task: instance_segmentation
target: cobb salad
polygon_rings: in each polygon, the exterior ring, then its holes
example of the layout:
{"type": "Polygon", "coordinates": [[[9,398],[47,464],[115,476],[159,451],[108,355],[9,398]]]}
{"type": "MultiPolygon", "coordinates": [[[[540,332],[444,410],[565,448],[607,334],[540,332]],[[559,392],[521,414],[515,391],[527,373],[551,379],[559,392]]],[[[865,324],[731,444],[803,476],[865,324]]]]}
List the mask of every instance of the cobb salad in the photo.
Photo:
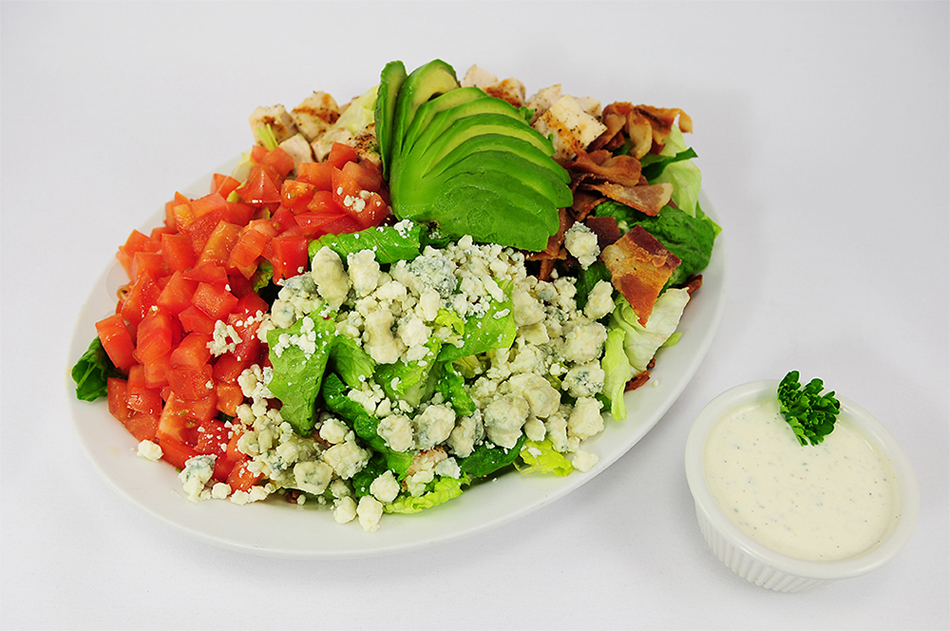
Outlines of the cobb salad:
{"type": "Polygon", "coordinates": [[[166,220],[148,235],[134,230],[116,255],[130,278],[118,295],[115,313],[99,321],[90,347],[72,369],[79,399],[107,398],[109,411],[138,441],[138,455],[175,466],[189,500],[223,499],[242,505],[281,495],[291,502],[325,504],[339,524],[357,522],[367,532],[378,530],[383,513],[415,513],[458,497],[469,487],[505,473],[564,475],[590,470],[598,458],[583,445],[609,422],[625,421],[624,392],[645,383],[659,347],[677,342],[676,327],[708,261],[719,229],[699,208],[700,175],[681,133],[691,131],[691,119],[681,111],[572,97],[554,85],[526,98],[524,84],[472,67],[460,81],[449,64],[436,60],[408,73],[399,61],[386,65],[377,85],[341,108],[329,94],[316,92],[290,111],[281,106],[257,108],[249,118],[256,142],[231,174],[215,174],[208,195],[194,199],[178,194],[166,206],[166,220]]]}

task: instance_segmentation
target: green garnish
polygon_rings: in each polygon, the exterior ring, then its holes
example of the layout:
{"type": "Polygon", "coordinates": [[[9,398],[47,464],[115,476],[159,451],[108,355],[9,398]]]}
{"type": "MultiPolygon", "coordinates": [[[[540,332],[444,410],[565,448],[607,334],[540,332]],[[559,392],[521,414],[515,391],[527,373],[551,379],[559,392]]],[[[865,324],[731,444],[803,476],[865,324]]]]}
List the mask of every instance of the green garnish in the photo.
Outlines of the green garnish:
{"type": "Polygon", "coordinates": [[[821,395],[824,386],[820,379],[815,378],[803,387],[799,382],[799,371],[791,371],[782,380],[777,389],[777,395],[782,415],[792,428],[801,445],[821,443],[826,435],[833,431],[835,422],[840,409],[840,403],[835,397],[833,391],[821,395]]]}
{"type": "Polygon", "coordinates": [[[98,336],[93,339],[88,348],[71,370],[71,375],[76,384],[76,395],[79,400],[93,401],[101,397],[106,397],[108,393],[107,385],[109,377],[122,377],[107,355],[98,336]]]}

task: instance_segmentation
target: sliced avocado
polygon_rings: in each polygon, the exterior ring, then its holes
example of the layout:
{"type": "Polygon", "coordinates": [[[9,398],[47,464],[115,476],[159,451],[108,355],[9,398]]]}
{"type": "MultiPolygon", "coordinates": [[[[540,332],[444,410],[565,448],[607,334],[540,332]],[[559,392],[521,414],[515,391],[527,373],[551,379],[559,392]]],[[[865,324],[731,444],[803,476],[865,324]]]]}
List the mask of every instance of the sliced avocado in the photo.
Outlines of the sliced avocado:
{"type": "Polygon", "coordinates": [[[490,98],[484,91],[475,87],[462,87],[445,93],[430,100],[419,107],[403,141],[403,151],[409,151],[422,132],[426,130],[435,115],[439,113],[471,100],[490,98]]]}
{"type": "Polygon", "coordinates": [[[419,107],[434,97],[458,88],[459,84],[452,66],[441,60],[436,59],[416,69],[406,77],[400,88],[394,114],[394,120],[393,133],[391,139],[391,152],[400,153],[405,136],[419,107]]]}
{"type": "Polygon", "coordinates": [[[424,134],[427,138],[420,137],[412,151],[406,155],[413,171],[426,174],[450,152],[467,140],[485,134],[495,134],[519,138],[532,145],[549,155],[553,153],[550,141],[524,123],[502,114],[480,114],[455,120],[437,137],[428,142],[429,133],[424,134]]]}
{"type": "MultiPolygon", "coordinates": [[[[475,116],[491,114],[510,118],[526,128],[531,129],[522,115],[520,111],[501,99],[492,97],[477,99],[466,99],[448,108],[439,108],[439,111],[435,111],[426,125],[425,129],[417,139],[419,143],[430,144],[437,138],[446,133],[451,125],[460,120],[475,116]]],[[[405,151],[411,148],[407,141],[404,145],[405,151]]]]}
{"type": "Polygon", "coordinates": [[[506,143],[499,144],[498,149],[484,149],[470,153],[445,169],[436,173],[435,169],[431,172],[433,177],[441,177],[447,179],[463,173],[484,173],[494,170],[513,176],[542,195],[558,208],[570,206],[573,202],[573,196],[569,187],[559,176],[529,160],[521,158],[503,149],[506,143]]]}
{"type": "Polygon", "coordinates": [[[471,235],[481,242],[496,243],[506,246],[535,251],[543,250],[547,245],[549,236],[557,231],[539,231],[539,218],[535,213],[525,212],[529,205],[528,201],[509,191],[502,192],[498,187],[487,184],[486,179],[477,177],[465,182],[457,181],[455,186],[441,190],[430,211],[440,217],[439,230],[456,238],[466,235],[471,235]]]}
{"type": "Polygon", "coordinates": [[[398,95],[401,87],[407,76],[404,64],[400,61],[394,61],[388,63],[381,72],[380,83],[374,108],[375,129],[382,163],[382,175],[387,178],[391,159],[392,134],[394,114],[398,95]]]}

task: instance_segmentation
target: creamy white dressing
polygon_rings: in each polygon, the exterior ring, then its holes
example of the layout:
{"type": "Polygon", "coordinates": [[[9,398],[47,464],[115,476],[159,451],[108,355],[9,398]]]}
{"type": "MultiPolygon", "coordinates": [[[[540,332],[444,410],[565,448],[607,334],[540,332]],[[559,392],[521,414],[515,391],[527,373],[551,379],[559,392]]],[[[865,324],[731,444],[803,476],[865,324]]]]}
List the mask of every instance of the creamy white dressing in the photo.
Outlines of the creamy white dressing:
{"type": "Polygon", "coordinates": [[[842,414],[833,431],[817,446],[801,446],[790,427],[781,416],[777,399],[770,399],[741,406],[725,416],[711,432],[704,455],[704,468],[708,486],[722,511],[747,534],[769,548],[788,556],[806,560],[837,560],[854,556],[877,544],[894,519],[897,498],[896,481],[890,466],[842,414]]]}

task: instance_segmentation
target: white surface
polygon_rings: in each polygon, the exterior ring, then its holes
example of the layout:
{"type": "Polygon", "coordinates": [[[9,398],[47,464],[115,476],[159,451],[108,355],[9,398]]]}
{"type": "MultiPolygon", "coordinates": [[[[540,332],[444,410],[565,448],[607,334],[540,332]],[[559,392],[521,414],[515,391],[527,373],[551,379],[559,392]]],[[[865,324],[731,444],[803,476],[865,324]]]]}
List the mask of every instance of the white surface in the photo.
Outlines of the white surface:
{"type": "MultiPolygon", "coordinates": [[[[355,522],[342,529],[326,509],[315,515],[316,506],[295,506],[276,496],[263,503],[240,507],[228,502],[206,502],[198,506],[188,502],[174,468],[144,461],[137,454],[135,438],[110,416],[105,399],[92,403],[69,398],[70,414],[85,450],[107,482],[133,503],[163,521],[196,538],[234,550],[287,558],[334,559],[374,556],[427,548],[494,528],[550,504],[587,483],[621,457],[657,424],[689,383],[711,345],[724,307],[725,243],[718,244],[705,271],[702,289],[693,295],[677,330],[682,334],[678,343],[659,352],[650,385],[625,394],[628,421],[620,423],[608,422],[604,431],[582,443],[584,450],[597,454],[599,461],[587,472],[565,476],[502,476],[488,484],[469,489],[462,498],[423,515],[384,515],[380,531],[368,537],[355,522]]],[[[114,311],[116,290],[128,280],[118,261],[112,260],[100,274],[80,312],[69,355],[80,358],[94,334],[94,323],[114,311]]],[[[211,184],[211,172],[180,191],[192,198],[203,195],[211,184]]],[[[164,220],[164,207],[138,226],[145,234],[164,220]]],[[[701,204],[710,217],[718,217],[712,203],[703,194],[701,204]]],[[[70,392],[76,387],[70,375],[65,381],[70,392]]],[[[228,173],[236,160],[231,160],[228,168],[218,168],[214,171],[228,173]]]]}
{"type": "MultiPolygon", "coordinates": [[[[749,406],[762,407],[763,398],[774,396],[780,380],[761,380],[733,387],[716,397],[700,411],[688,434],[685,452],[685,467],[687,482],[695,502],[698,522],[712,549],[726,565],[746,580],[782,592],[798,592],[834,581],[864,575],[885,566],[901,552],[913,535],[919,517],[920,501],[919,487],[915,470],[898,442],[882,423],[865,409],[842,395],[835,393],[840,403],[839,419],[833,435],[852,428],[863,450],[870,444],[875,454],[872,458],[883,462],[889,479],[894,480],[893,507],[879,517],[886,522],[881,530],[872,530],[873,539],[867,539],[853,556],[826,561],[809,560],[788,554],[801,547],[774,545],[782,539],[767,539],[750,536],[750,532],[733,521],[718,503],[736,499],[733,495],[718,498],[707,476],[712,474],[703,459],[712,444],[710,437],[725,418],[734,416],[736,410],[749,406]],[[844,429],[838,429],[844,423],[849,425],[844,429]]],[[[771,476],[759,469],[749,474],[749,479],[760,479],[763,484],[779,480],[778,474],[771,476]]],[[[783,458],[774,448],[764,449],[760,462],[770,459],[777,462],[783,458]]],[[[849,508],[833,502],[835,495],[829,492],[826,497],[817,492],[812,494],[847,512],[849,508]]],[[[805,457],[811,446],[800,448],[793,437],[792,441],[805,457]]],[[[768,408],[770,417],[779,408],[773,397],[774,408],[768,408]]],[[[849,483],[865,488],[861,481],[851,478],[849,483]]],[[[831,434],[822,445],[834,442],[831,434]]],[[[842,450],[838,463],[847,458],[842,450]]],[[[802,504],[810,499],[801,493],[802,504]]],[[[881,527],[882,521],[867,520],[881,527]]],[[[755,503],[744,507],[755,509],[755,503]]],[[[807,507],[801,506],[803,514],[807,507]]]]}
{"type": "Polygon", "coordinates": [[[269,628],[312,627],[481,628],[946,628],[950,625],[948,508],[950,248],[948,165],[948,3],[455,4],[43,4],[3,2],[2,11],[2,455],[2,601],[0,625],[6,628],[269,628]],[[91,285],[131,228],[183,186],[250,143],[246,117],[258,104],[294,104],[316,89],[345,100],[365,90],[388,60],[400,58],[412,68],[438,55],[462,72],[472,63],[525,82],[529,92],[558,81],[575,94],[685,108],[696,124],[691,141],[728,239],[727,305],[717,337],[689,387],[660,423],[624,457],[572,495],[498,529],[433,548],[380,558],[342,561],[286,561],[223,550],[192,539],[141,512],[101,481],[72,430],[63,383],[72,328],[91,285]],[[699,532],[683,469],[684,444],[693,417],[718,393],[742,382],[779,377],[794,367],[871,410],[900,441],[920,476],[921,520],[906,550],[882,570],[800,595],[771,594],[738,578],[709,552],[699,532]]]}

